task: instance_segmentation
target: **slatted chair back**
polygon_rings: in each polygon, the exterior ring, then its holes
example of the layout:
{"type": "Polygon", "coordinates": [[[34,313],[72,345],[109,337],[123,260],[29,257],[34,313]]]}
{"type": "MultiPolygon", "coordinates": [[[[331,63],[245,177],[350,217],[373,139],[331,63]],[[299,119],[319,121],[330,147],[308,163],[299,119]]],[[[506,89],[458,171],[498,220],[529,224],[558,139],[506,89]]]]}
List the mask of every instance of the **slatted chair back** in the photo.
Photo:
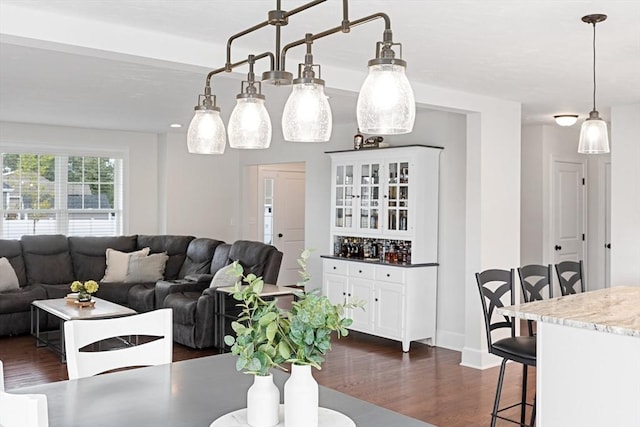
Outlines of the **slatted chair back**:
{"type": "Polygon", "coordinates": [[[115,369],[129,367],[158,365],[171,363],[173,346],[172,309],[160,309],[151,312],[130,316],[108,319],[80,320],[73,320],[65,322],[64,328],[68,375],[70,380],[90,376],[115,369]],[[91,344],[117,337],[132,337],[134,336],[157,337],[157,339],[137,345],[126,346],[122,348],[93,351],[80,351],[91,344]]]}
{"type": "MultiPolygon", "coordinates": [[[[515,296],[513,290],[513,281],[514,269],[508,270],[490,269],[476,274],[476,278],[481,297],[487,337],[487,341],[489,348],[489,352],[493,353],[494,332],[508,330],[511,337],[515,336],[515,324],[510,317],[499,315],[495,312],[495,308],[515,304],[515,296]]],[[[505,332],[501,332],[497,338],[503,338],[507,336],[505,332]]]]}
{"type": "Polygon", "coordinates": [[[561,293],[564,296],[578,293],[579,292],[585,292],[585,284],[583,272],[583,261],[574,262],[576,261],[564,261],[555,265],[560,287],[561,293]],[[579,283],[579,290],[576,288],[579,283]]]}
{"type": "Polygon", "coordinates": [[[6,393],[4,383],[3,365],[0,360],[0,426],[7,427],[49,427],[48,418],[47,397],[43,394],[20,394],[6,393]]]}

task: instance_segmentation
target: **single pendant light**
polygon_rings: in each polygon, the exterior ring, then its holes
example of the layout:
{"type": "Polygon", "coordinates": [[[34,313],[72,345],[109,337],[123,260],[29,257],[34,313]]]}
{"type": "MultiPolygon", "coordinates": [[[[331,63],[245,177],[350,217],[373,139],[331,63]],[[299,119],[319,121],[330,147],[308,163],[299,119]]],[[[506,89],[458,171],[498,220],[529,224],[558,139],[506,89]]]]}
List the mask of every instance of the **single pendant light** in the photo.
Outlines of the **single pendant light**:
{"type": "Polygon", "coordinates": [[[215,104],[215,96],[211,96],[211,88],[208,84],[205,88],[205,94],[199,96],[199,104],[195,108],[195,114],[189,126],[187,134],[187,140],[188,152],[196,154],[223,154],[226,146],[226,133],[224,125],[220,116],[220,109],[215,104]]]}
{"type": "Polygon", "coordinates": [[[358,126],[363,133],[383,135],[404,134],[412,131],[415,119],[415,99],[412,89],[405,72],[406,62],[400,58],[395,58],[395,52],[390,48],[394,45],[402,46],[392,42],[392,34],[390,29],[385,29],[382,42],[378,42],[376,48],[376,58],[369,61],[369,73],[360,90],[357,103],[357,118],[358,126]]]}
{"type": "Polygon", "coordinates": [[[265,106],[265,96],[261,94],[261,84],[257,81],[258,87],[257,89],[253,67],[255,60],[255,55],[249,55],[249,71],[247,81],[243,81],[241,85],[241,93],[236,96],[237,103],[230,117],[228,127],[229,144],[231,148],[242,149],[264,149],[269,148],[272,136],[272,129],[270,117],[265,106]]]}
{"type": "Polygon", "coordinates": [[[595,49],[596,33],[595,29],[596,23],[603,22],[608,17],[603,14],[592,14],[581,18],[583,22],[593,25],[593,110],[589,113],[589,117],[582,123],[579,141],[578,152],[586,154],[596,154],[609,153],[609,142],[606,122],[600,118],[599,113],[596,109],[596,47],[595,49]]]}
{"type": "Polygon", "coordinates": [[[285,105],[282,116],[282,127],[284,140],[295,142],[326,142],[330,140],[332,129],[332,112],[326,95],[324,91],[325,84],[324,80],[315,77],[314,66],[318,66],[318,72],[320,76],[320,65],[313,65],[313,57],[311,52],[312,34],[306,34],[307,51],[304,64],[299,64],[298,78],[293,80],[293,86],[292,91],[285,105]]]}

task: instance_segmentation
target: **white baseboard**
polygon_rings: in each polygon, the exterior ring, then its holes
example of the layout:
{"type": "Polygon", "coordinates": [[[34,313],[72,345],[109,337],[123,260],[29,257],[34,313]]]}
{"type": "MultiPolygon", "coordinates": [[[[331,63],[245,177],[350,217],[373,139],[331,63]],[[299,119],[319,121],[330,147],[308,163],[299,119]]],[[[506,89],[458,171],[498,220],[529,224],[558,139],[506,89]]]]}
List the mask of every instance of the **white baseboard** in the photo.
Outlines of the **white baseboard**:
{"type": "Polygon", "coordinates": [[[464,341],[465,337],[464,334],[461,334],[448,331],[438,330],[436,334],[436,346],[445,348],[461,352],[464,347],[464,341]]]}
{"type": "Polygon", "coordinates": [[[503,359],[491,354],[490,354],[485,350],[479,350],[467,347],[462,349],[461,366],[469,367],[482,370],[500,365],[503,359]]]}

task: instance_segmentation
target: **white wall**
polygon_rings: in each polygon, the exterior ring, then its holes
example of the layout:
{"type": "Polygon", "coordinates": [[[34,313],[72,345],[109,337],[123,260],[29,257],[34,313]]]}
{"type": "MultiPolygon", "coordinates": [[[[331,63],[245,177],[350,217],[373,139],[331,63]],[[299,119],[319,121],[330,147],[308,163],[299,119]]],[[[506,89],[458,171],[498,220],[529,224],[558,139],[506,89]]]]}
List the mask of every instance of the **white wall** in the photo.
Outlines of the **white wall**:
{"type": "Polygon", "coordinates": [[[193,235],[199,237],[209,237],[230,242],[240,239],[240,218],[241,170],[238,165],[239,159],[238,151],[227,148],[224,155],[198,155],[189,153],[186,146],[186,135],[179,133],[162,135],[159,145],[161,164],[158,170],[158,183],[163,190],[159,195],[159,211],[165,214],[159,226],[158,233],[193,235]]]}
{"type": "Polygon", "coordinates": [[[125,180],[128,184],[124,193],[125,215],[124,234],[153,234],[158,232],[159,220],[158,207],[158,147],[156,134],[61,127],[0,122],[0,150],[9,149],[16,145],[22,147],[30,145],[34,147],[43,147],[58,152],[64,152],[68,149],[77,150],[96,150],[107,153],[114,150],[125,153],[125,180]]]}
{"type": "Polygon", "coordinates": [[[612,190],[611,213],[612,217],[611,281],[612,286],[640,286],[640,133],[640,104],[613,107],[611,111],[612,177],[612,190]]]}

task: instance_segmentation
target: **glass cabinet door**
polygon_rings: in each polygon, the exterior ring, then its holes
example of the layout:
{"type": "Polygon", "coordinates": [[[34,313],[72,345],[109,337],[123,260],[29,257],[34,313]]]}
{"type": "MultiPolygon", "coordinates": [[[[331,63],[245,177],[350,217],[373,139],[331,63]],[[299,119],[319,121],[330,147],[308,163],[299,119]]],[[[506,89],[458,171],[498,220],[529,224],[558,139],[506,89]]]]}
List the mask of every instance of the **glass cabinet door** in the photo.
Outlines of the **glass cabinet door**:
{"type": "Polygon", "coordinates": [[[409,162],[389,162],[387,168],[387,203],[386,201],[387,218],[386,229],[390,231],[398,231],[403,232],[409,230],[409,191],[410,183],[409,179],[410,173],[409,162]]]}
{"type": "Polygon", "coordinates": [[[353,224],[354,182],[354,165],[337,165],[336,169],[335,184],[335,227],[340,228],[351,228],[353,224]]]}
{"type": "Polygon", "coordinates": [[[379,219],[381,206],[380,205],[380,193],[381,189],[380,182],[380,178],[381,168],[379,163],[365,163],[360,165],[360,176],[359,213],[359,228],[363,230],[380,230],[380,223],[379,219]]]}

